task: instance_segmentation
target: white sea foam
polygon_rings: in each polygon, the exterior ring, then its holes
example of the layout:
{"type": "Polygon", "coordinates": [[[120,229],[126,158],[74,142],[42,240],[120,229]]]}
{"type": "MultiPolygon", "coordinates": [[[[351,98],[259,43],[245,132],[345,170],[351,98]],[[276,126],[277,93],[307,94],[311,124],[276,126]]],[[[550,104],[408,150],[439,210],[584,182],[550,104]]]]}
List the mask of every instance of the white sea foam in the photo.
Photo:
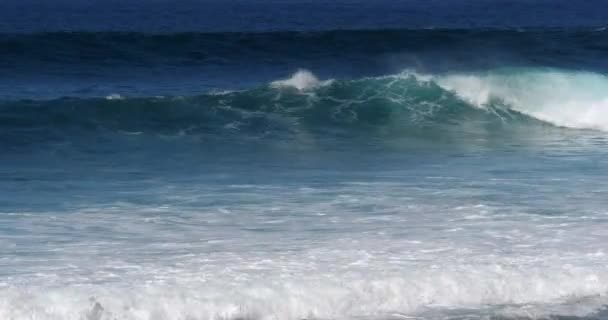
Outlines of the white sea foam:
{"type": "Polygon", "coordinates": [[[385,318],[393,314],[418,316],[432,309],[438,314],[449,315],[449,308],[476,308],[489,305],[495,305],[494,314],[526,314],[532,305],[536,316],[546,316],[558,308],[561,315],[589,315],[606,303],[605,293],[608,286],[607,271],[600,275],[592,269],[569,269],[558,266],[551,268],[527,268],[497,264],[469,265],[433,266],[425,269],[404,269],[402,277],[366,273],[344,274],[292,275],[275,270],[276,274],[255,278],[250,271],[232,279],[217,273],[218,278],[202,281],[196,277],[188,279],[171,279],[168,284],[150,282],[146,284],[128,286],[116,284],[71,286],[62,288],[42,287],[18,288],[0,288],[0,319],[44,319],[86,320],[213,319],[347,319],[357,317],[385,318]]]}
{"type": "MultiPolygon", "coordinates": [[[[222,186],[205,186],[192,189],[168,186],[150,197],[163,199],[164,206],[145,206],[123,203],[71,212],[35,214],[13,219],[16,228],[27,232],[5,239],[33,251],[34,255],[6,255],[1,258],[0,319],[77,320],[282,319],[287,320],[318,319],[386,318],[395,315],[441,319],[458,309],[480,310],[493,307],[491,314],[546,316],[558,311],[560,315],[590,315],[608,302],[608,257],[604,254],[606,240],[605,215],[578,207],[577,215],[540,216],[523,212],[526,208],[498,207],[469,201],[479,195],[457,188],[442,195],[440,203],[421,181],[414,183],[347,183],[336,189],[291,187],[283,185],[246,185],[222,186]],[[27,234],[43,235],[49,229],[72,240],[40,244],[27,234]],[[202,201],[218,204],[206,207],[182,205],[202,201]]],[[[564,210],[577,204],[561,203],[564,210]]]]}
{"type": "Polygon", "coordinates": [[[548,69],[510,69],[483,73],[467,74],[455,74],[432,77],[443,88],[454,92],[462,98],[479,107],[483,107],[491,103],[493,99],[503,102],[515,110],[559,126],[584,129],[596,129],[608,131],[608,77],[598,73],[568,71],[548,69]]]}
{"type": "Polygon", "coordinates": [[[300,69],[289,78],[287,79],[279,80],[271,82],[271,86],[276,87],[292,87],[297,89],[301,91],[311,89],[319,86],[324,85],[329,83],[329,81],[322,81],[317,78],[313,73],[309,71],[304,69],[300,69]]]}

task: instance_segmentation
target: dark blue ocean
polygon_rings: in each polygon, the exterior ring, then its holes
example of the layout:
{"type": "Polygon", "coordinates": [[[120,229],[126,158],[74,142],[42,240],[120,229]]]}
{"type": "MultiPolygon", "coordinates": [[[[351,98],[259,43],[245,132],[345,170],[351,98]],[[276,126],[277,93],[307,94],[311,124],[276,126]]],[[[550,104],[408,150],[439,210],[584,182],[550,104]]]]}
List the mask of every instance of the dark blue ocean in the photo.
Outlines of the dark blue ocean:
{"type": "Polygon", "coordinates": [[[317,0],[122,0],[0,0],[0,320],[257,320],[552,319],[561,320],[608,319],[608,3],[604,0],[413,0],[409,1],[317,0]]]}

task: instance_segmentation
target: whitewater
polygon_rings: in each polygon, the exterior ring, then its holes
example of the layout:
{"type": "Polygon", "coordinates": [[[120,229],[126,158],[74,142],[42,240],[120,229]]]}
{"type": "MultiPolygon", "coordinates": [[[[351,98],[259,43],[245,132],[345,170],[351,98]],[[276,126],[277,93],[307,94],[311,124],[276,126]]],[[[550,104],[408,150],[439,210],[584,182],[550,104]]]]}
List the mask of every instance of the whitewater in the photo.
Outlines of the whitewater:
{"type": "Polygon", "coordinates": [[[530,0],[287,1],[139,0],[75,1],[1,0],[0,5],[0,320],[608,320],[608,20],[605,0],[530,0]]]}
{"type": "MultiPolygon", "coordinates": [[[[327,160],[322,170],[273,162],[262,168],[266,179],[247,172],[244,164],[197,174],[186,172],[169,178],[159,173],[153,182],[115,176],[132,200],[125,201],[111,182],[100,182],[94,192],[104,192],[105,203],[90,204],[93,186],[80,186],[81,190],[63,190],[75,205],[47,210],[3,211],[2,223],[14,230],[2,237],[3,248],[15,248],[2,256],[0,316],[5,319],[279,319],[418,318],[543,318],[555,316],[595,317],[607,304],[608,277],[605,226],[608,216],[601,208],[607,203],[593,195],[606,190],[593,169],[577,181],[560,164],[586,161],[575,157],[546,164],[563,169],[549,177],[542,177],[543,168],[523,171],[523,163],[536,161],[546,155],[528,155],[525,160],[505,153],[491,157],[438,156],[428,164],[416,164],[417,158],[397,157],[400,166],[388,160],[380,166],[368,163],[359,168],[343,168],[340,174],[326,174],[323,170],[336,170],[344,165],[327,160]],[[545,201],[571,188],[583,191],[555,204],[545,201]],[[499,167],[512,173],[501,179],[489,177],[499,167]],[[215,183],[204,181],[221,172],[215,183]],[[440,164],[450,160],[452,169],[440,164]],[[487,164],[503,160],[504,165],[487,164]]],[[[165,172],[170,165],[155,164],[154,169],[165,172]]],[[[96,163],[98,170],[110,172],[112,168],[96,163]]],[[[72,175],[87,175],[85,170],[76,168],[72,175]]]]}

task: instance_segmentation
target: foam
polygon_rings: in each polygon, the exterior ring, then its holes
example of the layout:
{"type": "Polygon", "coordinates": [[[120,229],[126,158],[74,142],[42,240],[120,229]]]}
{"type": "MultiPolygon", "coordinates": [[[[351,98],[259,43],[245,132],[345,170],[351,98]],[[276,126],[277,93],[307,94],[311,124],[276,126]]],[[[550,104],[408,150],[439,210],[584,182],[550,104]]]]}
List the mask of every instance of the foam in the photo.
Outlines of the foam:
{"type": "Polygon", "coordinates": [[[415,317],[430,312],[449,316],[453,309],[478,309],[493,305],[493,314],[522,315],[533,311],[536,317],[547,316],[557,311],[562,315],[583,316],[593,314],[607,302],[608,274],[585,268],[564,269],[560,266],[549,268],[524,268],[499,264],[479,265],[470,264],[458,266],[430,266],[430,268],[405,270],[401,276],[380,277],[368,274],[318,274],[313,277],[302,274],[296,277],[283,274],[252,279],[244,274],[230,281],[217,274],[218,280],[176,279],[170,283],[150,282],[129,287],[115,284],[70,286],[61,288],[40,287],[0,289],[0,319],[75,319],[99,320],[122,319],[129,320],[170,319],[283,319],[287,320],[308,319],[347,319],[357,317],[382,318],[397,314],[415,317]]]}
{"type": "Polygon", "coordinates": [[[109,95],[108,95],[104,98],[107,100],[122,100],[125,98],[119,94],[114,93],[109,95]]]}
{"type": "Polygon", "coordinates": [[[278,80],[271,82],[271,86],[276,88],[285,87],[292,87],[298,90],[302,91],[312,89],[320,86],[329,83],[328,81],[321,81],[311,72],[304,69],[300,69],[296,72],[289,78],[281,80],[278,80]]]}
{"type": "Polygon", "coordinates": [[[482,73],[441,75],[433,77],[434,81],[442,87],[455,93],[460,97],[478,107],[485,107],[495,102],[502,102],[512,109],[550,123],[560,126],[581,129],[595,129],[608,131],[608,78],[604,75],[595,73],[547,69],[506,69],[482,73]]]}
{"type": "MultiPolygon", "coordinates": [[[[230,185],[233,197],[224,206],[210,207],[141,206],[125,203],[79,211],[25,216],[18,223],[31,234],[44,234],[46,225],[77,225],[70,242],[48,245],[58,251],[49,256],[7,256],[0,267],[0,275],[12,274],[0,288],[0,319],[75,320],[281,319],[288,320],[315,319],[389,318],[393,317],[446,318],[463,309],[472,314],[545,317],[553,314],[581,316],[591,315],[608,303],[608,271],[605,250],[605,216],[586,212],[571,217],[562,215],[540,216],[514,212],[500,215],[496,208],[481,204],[450,203],[452,197],[473,197],[469,194],[443,194],[441,203],[426,201],[435,197],[419,183],[414,187],[396,183],[355,183],[346,185],[332,195],[330,189],[264,185],[230,185]],[[94,228],[119,232],[84,233],[94,228]],[[245,232],[247,228],[258,229],[267,228],[266,232],[245,232]],[[281,211],[289,215],[279,220],[281,211]],[[330,232],[318,231],[330,226],[330,232]]],[[[167,186],[171,196],[159,191],[159,198],[169,197],[180,203],[194,202],[203,197],[222,199],[220,189],[227,186],[207,187],[188,190],[167,186]]],[[[22,240],[14,237],[11,241],[32,241],[25,233],[22,240]]],[[[40,244],[32,243],[25,248],[39,248],[40,244]]]]}

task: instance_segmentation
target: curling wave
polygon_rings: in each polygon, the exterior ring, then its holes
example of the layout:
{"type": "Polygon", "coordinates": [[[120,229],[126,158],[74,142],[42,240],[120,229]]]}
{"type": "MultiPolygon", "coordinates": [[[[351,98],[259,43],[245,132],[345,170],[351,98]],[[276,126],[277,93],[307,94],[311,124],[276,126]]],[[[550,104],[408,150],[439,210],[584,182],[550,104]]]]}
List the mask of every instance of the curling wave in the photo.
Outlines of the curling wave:
{"type": "Polygon", "coordinates": [[[8,101],[0,104],[0,128],[5,144],[15,139],[21,142],[45,139],[67,139],[71,137],[110,132],[122,132],[142,134],[166,134],[199,135],[220,138],[288,139],[304,133],[318,137],[404,137],[413,136],[424,139],[441,139],[442,136],[468,134],[479,136],[500,134],[501,130],[513,130],[517,128],[542,128],[553,126],[581,129],[608,130],[608,77],[596,73],[568,71],[553,69],[501,69],[480,73],[470,73],[425,75],[412,72],[405,72],[397,75],[353,80],[320,81],[310,71],[300,70],[290,78],[273,82],[268,85],[248,90],[179,97],[128,98],[117,95],[92,99],[68,98],[46,101],[8,101]]]}

